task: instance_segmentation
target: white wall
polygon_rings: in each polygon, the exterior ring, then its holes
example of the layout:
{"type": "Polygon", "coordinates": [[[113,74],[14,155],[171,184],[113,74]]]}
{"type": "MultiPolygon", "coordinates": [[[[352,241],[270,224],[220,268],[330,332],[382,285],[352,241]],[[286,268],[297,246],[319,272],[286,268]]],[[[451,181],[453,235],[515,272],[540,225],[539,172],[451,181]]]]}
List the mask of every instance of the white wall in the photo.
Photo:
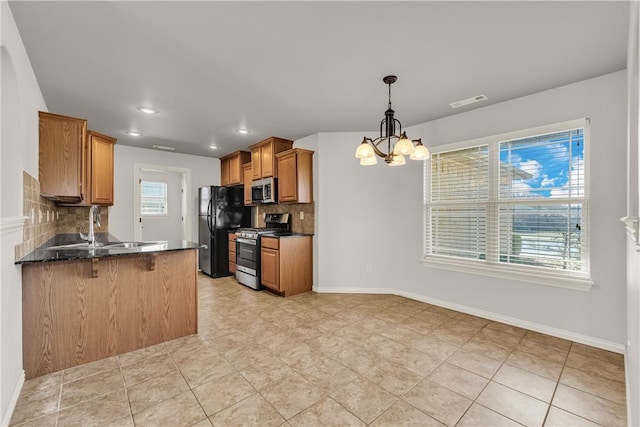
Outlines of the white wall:
{"type": "MultiPolygon", "coordinates": [[[[640,210],[639,202],[640,198],[639,166],[639,142],[640,64],[640,3],[631,1],[627,66],[628,90],[628,138],[627,217],[631,217],[637,221],[640,210]]],[[[626,371],[628,422],[630,426],[640,426],[640,242],[630,234],[627,238],[627,328],[626,371]]]]}
{"type": "Polygon", "coordinates": [[[198,187],[210,185],[220,185],[220,159],[198,156],[163,152],[156,150],[145,149],[115,144],[114,195],[114,204],[109,210],[109,232],[121,240],[134,240],[134,164],[157,165],[191,169],[191,191],[190,198],[192,231],[191,241],[198,242],[197,215],[197,209],[198,187]]]}
{"type": "Polygon", "coordinates": [[[625,338],[625,239],[618,220],[625,213],[626,95],[626,75],[624,71],[411,127],[406,132],[413,138],[421,137],[428,147],[583,117],[591,117],[591,267],[596,286],[589,292],[585,292],[425,268],[419,262],[422,252],[423,228],[423,171],[421,163],[409,161],[406,166],[394,168],[381,164],[362,168],[354,157],[355,149],[364,133],[319,134],[319,205],[316,213],[319,223],[319,290],[354,289],[396,289],[404,294],[436,300],[551,328],[549,332],[564,331],[577,338],[586,337],[590,343],[621,351],[625,338]],[[366,273],[367,263],[372,265],[372,272],[366,273]]]}
{"type": "Polygon", "coordinates": [[[36,177],[38,176],[38,110],[46,111],[47,109],[11,12],[7,2],[3,0],[0,4],[0,42],[1,48],[0,99],[0,121],[1,125],[0,138],[0,210],[1,220],[0,224],[1,240],[0,258],[1,262],[0,291],[0,419],[5,426],[11,414],[24,377],[22,366],[22,289],[21,268],[14,265],[14,246],[22,242],[21,218],[23,209],[22,178],[23,170],[36,177]]]}

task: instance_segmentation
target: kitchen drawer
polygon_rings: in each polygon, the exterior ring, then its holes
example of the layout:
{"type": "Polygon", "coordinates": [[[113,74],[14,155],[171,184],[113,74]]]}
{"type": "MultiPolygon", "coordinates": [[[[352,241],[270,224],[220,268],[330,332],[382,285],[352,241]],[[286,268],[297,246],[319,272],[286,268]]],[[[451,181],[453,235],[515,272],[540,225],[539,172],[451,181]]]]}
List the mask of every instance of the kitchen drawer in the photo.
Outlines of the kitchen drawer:
{"type": "Polygon", "coordinates": [[[236,240],[236,234],[234,233],[229,233],[228,238],[229,242],[235,242],[236,240]]]}
{"type": "Polygon", "coordinates": [[[235,240],[229,242],[229,249],[228,247],[229,252],[236,252],[236,244],[235,240]]]}
{"type": "Polygon", "coordinates": [[[279,239],[275,238],[263,237],[261,240],[261,247],[266,248],[278,250],[279,248],[279,239]]]}
{"type": "Polygon", "coordinates": [[[229,272],[235,274],[236,272],[236,263],[231,261],[229,261],[229,272]]]}

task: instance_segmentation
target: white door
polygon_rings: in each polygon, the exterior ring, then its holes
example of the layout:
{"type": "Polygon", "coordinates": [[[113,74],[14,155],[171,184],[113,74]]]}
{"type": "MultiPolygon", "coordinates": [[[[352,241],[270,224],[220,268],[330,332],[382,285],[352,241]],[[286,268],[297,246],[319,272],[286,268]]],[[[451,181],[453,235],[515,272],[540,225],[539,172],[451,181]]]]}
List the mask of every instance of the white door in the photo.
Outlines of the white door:
{"type": "Polygon", "coordinates": [[[183,173],[172,171],[163,171],[141,170],[139,177],[140,210],[138,214],[138,224],[140,228],[142,241],[182,240],[184,224],[183,199],[183,173]]]}

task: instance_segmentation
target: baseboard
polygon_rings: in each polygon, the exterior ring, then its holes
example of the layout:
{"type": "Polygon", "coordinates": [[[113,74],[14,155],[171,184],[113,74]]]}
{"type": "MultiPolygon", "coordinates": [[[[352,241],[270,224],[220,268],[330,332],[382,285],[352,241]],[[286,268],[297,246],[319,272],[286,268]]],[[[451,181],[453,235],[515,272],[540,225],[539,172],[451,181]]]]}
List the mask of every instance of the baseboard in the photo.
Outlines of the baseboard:
{"type": "Polygon", "coordinates": [[[2,417],[1,426],[4,427],[8,426],[10,422],[23,386],[25,379],[25,374],[23,369],[19,377],[10,401],[5,413],[4,413],[2,417]]]}
{"type": "Polygon", "coordinates": [[[625,345],[612,342],[541,324],[527,321],[486,311],[417,294],[392,288],[371,288],[349,287],[318,287],[317,293],[354,293],[377,294],[387,294],[396,295],[438,306],[460,312],[526,329],[552,336],[572,341],[621,354],[625,354],[625,345]]]}

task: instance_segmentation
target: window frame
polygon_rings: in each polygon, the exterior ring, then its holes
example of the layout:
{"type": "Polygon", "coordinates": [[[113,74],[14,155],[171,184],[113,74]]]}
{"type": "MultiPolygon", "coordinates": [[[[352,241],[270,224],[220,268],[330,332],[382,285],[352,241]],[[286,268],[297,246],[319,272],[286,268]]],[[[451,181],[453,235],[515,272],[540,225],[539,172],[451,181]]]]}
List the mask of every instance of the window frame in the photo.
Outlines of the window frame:
{"type": "Polygon", "coordinates": [[[587,117],[553,124],[509,132],[430,148],[433,155],[485,145],[489,145],[489,198],[487,202],[471,200],[459,202],[455,201],[431,202],[431,178],[432,158],[424,162],[423,173],[423,254],[421,262],[423,266],[427,267],[482,275],[486,276],[585,291],[589,291],[594,284],[591,278],[590,253],[590,121],[587,117]],[[534,200],[534,198],[516,199],[500,199],[499,167],[500,159],[500,143],[507,141],[572,130],[572,129],[583,128],[584,152],[584,197],[572,197],[534,200]],[[582,229],[584,238],[582,253],[585,259],[585,272],[555,270],[550,268],[538,267],[499,262],[500,251],[498,246],[489,247],[500,239],[498,218],[501,206],[518,205],[550,204],[554,205],[573,204],[581,204],[583,221],[582,229]],[[485,260],[467,259],[459,257],[431,254],[431,228],[429,212],[432,206],[487,206],[486,235],[487,255],[485,260]]]}
{"type": "MultiPolygon", "coordinates": [[[[149,179],[144,179],[140,178],[140,201],[139,199],[140,206],[140,213],[141,217],[160,218],[169,218],[168,203],[168,184],[166,181],[149,179]],[[144,213],[143,210],[144,206],[143,199],[145,197],[142,190],[142,185],[144,182],[157,183],[163,184],[165,189],[164,194],[164,208],[165,208],[163,213],[144,213]]],[[[161,199],[161,197],[157,197],[157,199],[161,199]]]]}

